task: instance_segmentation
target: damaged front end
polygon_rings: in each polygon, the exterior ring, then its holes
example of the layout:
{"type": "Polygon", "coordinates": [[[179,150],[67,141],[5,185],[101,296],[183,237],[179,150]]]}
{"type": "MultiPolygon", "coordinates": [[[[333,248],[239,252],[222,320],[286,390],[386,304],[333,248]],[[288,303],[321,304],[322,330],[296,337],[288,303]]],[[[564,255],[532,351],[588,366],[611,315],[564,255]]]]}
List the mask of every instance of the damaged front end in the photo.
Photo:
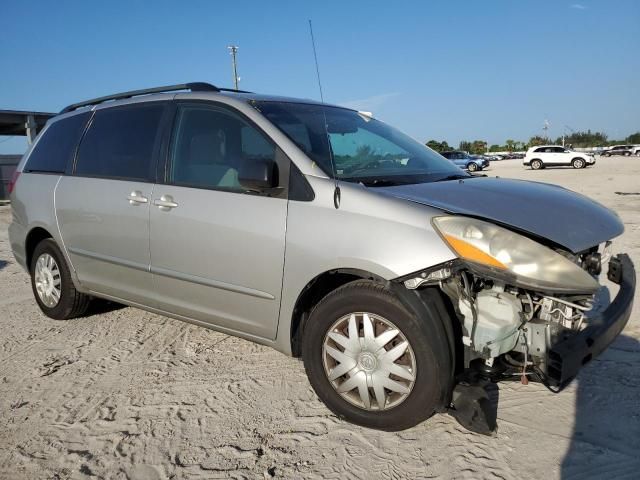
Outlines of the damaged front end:
{"type": "Polygon", "coordinates": [[[487,389],[494,381],[513,380],[541,382],[556,393],[568,385],[582,367],[607,348],[628,322],[635,292],[635,272],[632,262],[625,253],[611,258],[609,241],[576,254],[548,247],[510,230],[471,217],[447,216],[434,219],[434,226],[459,259],[401,279],[408,290],[437,285],[450,300],[457,317],[459,338],[454,341],[462,344],[463,358],[457,369],[456,385],[452,393],[450,412],[465,426],[480,433],[489,433],[495,429],[496,412],[491,410],[487,389]],[[603,267],[607,269],[607,279],[620,286],[615,299],[610,301],[608,289],[598,282],[603,267]]]}

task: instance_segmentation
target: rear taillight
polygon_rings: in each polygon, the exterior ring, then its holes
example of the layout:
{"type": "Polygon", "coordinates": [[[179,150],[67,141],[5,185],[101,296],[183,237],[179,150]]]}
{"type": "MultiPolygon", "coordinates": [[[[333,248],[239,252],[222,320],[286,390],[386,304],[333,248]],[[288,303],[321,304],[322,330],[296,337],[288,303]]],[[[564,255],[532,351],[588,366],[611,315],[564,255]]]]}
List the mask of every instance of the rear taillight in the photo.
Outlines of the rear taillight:
{"type": "Polygon", "coordinates": [[[8,193],[10,194],[14,191],[15,187],[16,184],[19,177],[20,173],[17,169],[13,174],[11,179],[8,185],[8,193]]]}

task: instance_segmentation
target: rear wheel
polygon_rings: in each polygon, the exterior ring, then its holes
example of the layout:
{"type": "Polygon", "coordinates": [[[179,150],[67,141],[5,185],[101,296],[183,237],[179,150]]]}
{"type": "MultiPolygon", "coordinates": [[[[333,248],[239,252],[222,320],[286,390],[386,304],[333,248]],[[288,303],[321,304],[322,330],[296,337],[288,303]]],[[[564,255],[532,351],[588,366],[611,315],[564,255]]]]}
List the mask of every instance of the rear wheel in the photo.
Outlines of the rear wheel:
{"type": "Polygon", "coordinates": [[[38,244],[34,251],[30,268],[32,289],[37,302],[44,314],[51,318],[61,320],[77,317],[85,313],[90,303],[90,296],[77,291],[74,286],[68,266],[57,244],[51,239],[45,239],[38,244]]]}
{"type": "Polygon", "coordinates": [[[530,162],[530,165],[533,170],[537,170],[541,169],[543,165],[541,161],[542,160],[535,159],[530,162]]]}
{"type": "Polygon", "coordinates": [[[397,298],[383,285],[364,280],[352,282],[328,294],[314,309],[309,318],[303,337],[303,356],[305,368],[311,384],[319,397],[337,416],[362,426],[390,431],[402,430],[413,426],[433,415],[443,395],[442,373],[437,369],[447,365],[447,360],[438,358],[438,350],[432,343],[436,337],[427,333],[425,323],[406,310],[397,298]]]}
{"type": "Polygon", "coordinates": [[[586,164],[584,160],[580,158],[574,158],[571,163],[572,167],[575,169],[579,169],[584,168],[586,164]]]}
{"type": "Polygon", "coordinates": [[[625,151],[624,156],[630,156],[630,152],[626,152],[625,151]]]}

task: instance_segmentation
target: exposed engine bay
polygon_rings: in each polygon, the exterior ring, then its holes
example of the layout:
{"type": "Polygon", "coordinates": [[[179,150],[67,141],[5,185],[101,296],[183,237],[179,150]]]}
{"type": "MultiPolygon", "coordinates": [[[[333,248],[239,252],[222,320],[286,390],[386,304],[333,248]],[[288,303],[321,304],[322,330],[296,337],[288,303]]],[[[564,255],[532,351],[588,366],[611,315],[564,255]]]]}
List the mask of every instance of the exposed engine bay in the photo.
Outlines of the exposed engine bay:
{"type": "Polygon", "coordinates": [[[447,291],[454,291],[457,299],[457,309],[462,318],[463,335],[462,341],[466,348],[465,365],[474,366],[491,378],[509,376],[537,376],[543,383],[547,383],[547,351],[568,334],[579,331],[587,325],[587,313],[593,308],[595,295],[555,297],[525,290],[494,281],[487,281],[464,271],[453,277],[443,289],[447,291]]]}
{"type": "MultiPolygon", "coordinates": [[[[414,284],[404,282],[408,288],[437,283],[441,289],[451,300],[460,322],[464,352],[464,371],[495,381],[511,379],[526,383],[530,380],[541,382],[555,390],[561,389],[568,383],[556,369],[551,349],[560,342],[583,330],[589,325],[590,317],[607,306],[609,299],[608,289],[602,285],[596,293],[580,293],[564,294],[532,290],[509,284],[501,279],[490,278],[463,264],[454,263],[430,272],[419,279],[413,278],[414,284]]],[[[576,255],[563,251],[556,251],[583,269],[598,281],[603,266],[608,264],[611,257],[611,241],[576,255]]]]}

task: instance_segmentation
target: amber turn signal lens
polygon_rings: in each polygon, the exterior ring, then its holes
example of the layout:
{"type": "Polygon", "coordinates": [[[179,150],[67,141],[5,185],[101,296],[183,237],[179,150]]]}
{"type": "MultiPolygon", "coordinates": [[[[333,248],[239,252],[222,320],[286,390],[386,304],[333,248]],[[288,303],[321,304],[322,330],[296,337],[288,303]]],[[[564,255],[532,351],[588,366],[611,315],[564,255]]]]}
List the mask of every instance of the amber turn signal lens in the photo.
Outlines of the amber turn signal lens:
{"type": "Polygon", "coordinates": [[[459,256],[469,261],[482,264],[501,269],[508,269],[505,265],[478,248],[464,241],[450,235],[444,235],[449,244],[459,256]]]}

